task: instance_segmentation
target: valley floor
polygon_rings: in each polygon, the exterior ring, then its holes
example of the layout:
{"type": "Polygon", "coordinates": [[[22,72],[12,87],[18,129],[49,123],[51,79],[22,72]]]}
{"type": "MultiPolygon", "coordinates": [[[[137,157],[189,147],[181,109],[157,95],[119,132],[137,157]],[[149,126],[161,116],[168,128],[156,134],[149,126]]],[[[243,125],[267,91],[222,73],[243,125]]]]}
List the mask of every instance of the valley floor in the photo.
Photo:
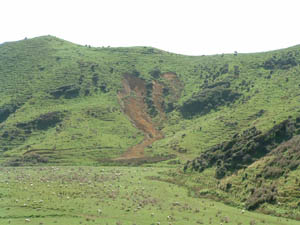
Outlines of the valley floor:
{"type": "Polygon", "coordinates": [[[1,167],[0,172],[0,224],[6,225],[10,224],[15,225],[27,224],[38,225],[50,225],[54,224],[67,225],[79,224],[116,225],[135,225],[167,224],[178,225],[205,224],[264,225],[296,225],[300,222],[288,219],[269,216],[231,207],[211,200],[190,197],[186,189],[166,182],[156,181],[149,178],[163,176],[162,173],[174,169],[166,168],[138,167],[33,167],[5,168],[1,167]]]}

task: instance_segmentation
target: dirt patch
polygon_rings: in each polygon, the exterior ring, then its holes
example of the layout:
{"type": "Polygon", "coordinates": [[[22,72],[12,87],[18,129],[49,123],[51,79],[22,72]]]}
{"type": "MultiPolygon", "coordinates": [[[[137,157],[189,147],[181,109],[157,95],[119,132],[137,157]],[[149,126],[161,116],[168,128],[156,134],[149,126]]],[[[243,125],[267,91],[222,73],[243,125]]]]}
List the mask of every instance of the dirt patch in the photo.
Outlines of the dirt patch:
{"type": "MultiPolygon", "coordinates": [[[[142,142],[128,149],[121,157],[115,160],[120,160],[136,158],[140,158],[144,156],[144,148],[150,145],[157,140],[161,139],[165,136],[157,129],[152,121],[150,116],[147,112],[147,105],[145,104],[145,100],[147,92],[146,85],[145,81],[137,77],[127,74],[126,73],[122,82],[123,84],[123,90],[117,94],[121,105],[125,114],[129,117],[132,123],[145,134],[145,136],[142,142]]],[[[159,101],[156,102],[159,103],[159,101]]]]}
{"type": "Polygon", "coordinates": [[[166,84],[153,80],[151,85],[147,85],[145,81],[139,77],[128,74],[125,74],[122,82],[123,86],[123,90],[118,93],[119,102],[124,112],[130,119],[133,125],[143,132],[145,136],[142,142],[130,148],[120,157],[114,160],[121,161],[138,158],[144,158],[144,148],[151,145],[154,142],[165,137],[163,134],[157,127],[161,125],[167,118],[166,114],[165,99],[166,95],[165,91],[167,91],[169,95],[169,102],[173,103],[177,101],[180,97],[183,89],[183,85],[175,73],[171,73],[162,74],[162,78],[166,80],[166,84]],[[151,105],[158,113],[160,120],[154,124],[149,113],[149,104],[148,107],[146,101],[151,102],[151,105]]]}

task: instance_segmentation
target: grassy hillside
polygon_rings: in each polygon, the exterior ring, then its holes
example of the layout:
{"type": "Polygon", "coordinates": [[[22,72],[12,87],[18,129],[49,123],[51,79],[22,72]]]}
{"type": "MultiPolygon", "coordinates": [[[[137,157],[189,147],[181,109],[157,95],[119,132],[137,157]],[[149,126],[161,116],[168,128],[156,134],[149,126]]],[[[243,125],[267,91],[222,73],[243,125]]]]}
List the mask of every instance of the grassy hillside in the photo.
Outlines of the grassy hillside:
{"type": "Polygon", "coordinates": [[[116,48],[96,48],[88,46],[81,46],[50,36],[44,36],[0,45],[0,166],[65,165],[144,165],[155,167],[166,166],[173,169],[151,177],[152,180],[171,182],[188,188],[190,196],[218,199],[238,207],[299,219],[299,176],[300,92],[300,46],[268,52],[248,54],[224,54],[209,56],[187,56],[175,54],[148,47],[116,48]]]}
{"type": "MultiPolygon", "coordinates": [[[[19,157],[29,152],[39,154],[51,163],[84,165],[99,164],[104,160],[119,157],[130,147],[142,142],[146,131],[136,126],[124,112],[118,93],[124,89],[122,81],[125,73],[134,78],[139,77],[145,85],[145,92],[141,97],[146,104],[141,110],[146,112],[152,123],[164,136],[150,145],[145,145],[145,155],[149,157],[159,157],[168,156],[177,157],[176,162],[192,159],[209,147],[229,139],[234,134],[255,125],[257,129],[265,131],[289,117],[296,117],[299,113],[299,75],[300,46],[271,52],[252,54],[235,54],[207,56],[186,56],[174,54],[148,47],[118,48],[95,48],[88,46],[79,46],[51,36],[46,36],[12,43],[5,43],[0,46],[0,128],[1,160],[5,161],[12,157],[19,157]],[[171,78],[166,74],[173,74],[171,78]]],[[[133,89],[129,94],[135,98],[137,92],[133,89]]],[[[123,106],[127,99],[121,99],[123,106]]]]}
{"type": "Polygon", "coordinates": [[[295,119],[290,118],[274,126],[266,132],[257,130],[255,126],[240,133],[235,134],[230,140],[214,146],[206,150],[193,160],[186,163],[183,169],[185,174],[177,173],[173,173],[169,174],[171,181],[187,187],[194,192],[196,196],[204,196],[221,200],[230,204],[244,207],[249,210],[257,210],[264,213],[300,219],[299,208],[300,185],[299,181],[300,169],[300,144],[299,139],[300,129],[300,116],[295,119]],[[184,178],[185,182],[181,183],[184,178]]]}

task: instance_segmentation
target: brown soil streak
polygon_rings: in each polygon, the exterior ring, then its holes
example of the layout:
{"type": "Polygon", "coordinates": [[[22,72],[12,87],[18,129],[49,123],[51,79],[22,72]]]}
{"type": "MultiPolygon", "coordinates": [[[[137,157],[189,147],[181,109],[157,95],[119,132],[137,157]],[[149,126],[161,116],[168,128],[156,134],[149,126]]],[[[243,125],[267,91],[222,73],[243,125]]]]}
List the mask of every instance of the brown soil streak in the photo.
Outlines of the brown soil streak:
{"type": "MultiPolygon", "coordinates": [[[[157,130],[154,125],[150,117],[147,112],[147,106],[145,103],[145,99],[147,91],[145,83],[142,79],[129,75],[124,75],[124,78],[122,82],[124,87],[123,91],[119,92],[118,96],[120,103],[123,108],[125,114],[130,118],[132,123],[145,134],[145,136],[142,142],[134,146],[129,148],[122,156],[115,160],[120,160],[136,158],[140,158],[144,156],[144,148],[150,145],[157,140],[161,139],[164,137],[161,131],[157,130]]],[[[163,88],[156,86],[158,87],[153,89],[154,93],[156,88],[157,90],[157,95],[161,94],[163,88]]],[[[155,106],[161,103],[158,99],[158,97],[153,93],[155,101],[155,106]]],[[[159,109],[160,115],[164,117],[160,112],[164,111],[159,109]]]]}

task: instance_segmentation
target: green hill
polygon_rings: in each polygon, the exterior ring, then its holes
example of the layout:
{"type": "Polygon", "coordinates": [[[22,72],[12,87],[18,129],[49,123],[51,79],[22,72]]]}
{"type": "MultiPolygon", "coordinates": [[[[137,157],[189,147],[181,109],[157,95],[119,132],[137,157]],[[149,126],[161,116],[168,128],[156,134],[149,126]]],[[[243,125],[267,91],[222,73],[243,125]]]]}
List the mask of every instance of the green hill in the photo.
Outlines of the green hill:
{"type": "Polygon", "coordinates": [[[77,45],[51,36],[44,36],[0,45],[0,163],[7,166],[40,165],[130,165],[153,164],[180,168],[176,176],[166,179],[189,179],[185,185],[203,195],[216,197],[234,204],[246,204],[249,209],[260,207],[263,204],[271,204],[282,198],[289,203],[286,210],[299,209],[297,182],[293,180],[299,173],[299,148],[289,147],[291,140],[299,134],[300,98],[300,46],[268,52],[248,54],[224,54],[208,56],[186,56],[167,52],[149,47],[113,48],[98,48],[77,45]],[[295,197],[283,198],[287,190],[275,189],[283,194],[278,198],[266,197],[276,190],[271,188],[275,183],[287,188],[295,197]],[[288,154],[291,150],[293,158],[286,157],[286,162],[281,163],[278,156],[288,154]],[[264,185],[268,186],[263,198],[257,197],[264,185]],[[211,175],[206,184],[199,182],[200,177],[211,175]],[[241,178],[247,187],[241,192],[241,178]],[[254,201],[245,199],[249,194],[254,201]],[[256,186],[258,178],[261,186],[256,186]],[[247,181],[246,173],[251,176],[247,181]],[[255,167],[262,164],[260,170],[255,167]],[[232,201],[233,193],[236,197],[232,201]],[[291,169],[289,163],[294,165],[291,169]],[[186,174],[182,174],[183,168],[186,174]]]}
{"type": "Polygon", "coordinates": [[[168,156],[176,157],[183,162],[187,159],[191,159],[209,147],[229,139],[234,134],[255,125],[257,129],[264,131],[290,117],[296,117],[299,113],[299,75],[300,50],[299,46],[277,51],[253,54],[237,54],[206,56],[186,56],[174,54],[148,47],[118,48],[93,48],[89,46],[81,46],[50,36],[45,36],[32,39],[9,43],[5,43],[0,46],[0,87],[1,157],[2,161],[31,152],[42,155],[51,163],[62,164],[97,164],[105,159],[112,159],[125,153],[128,148],[141,142],[145,132],[148,136],[150,131],[141,127],[148,125],[142,124],[136,126],[136,122],[126,115],[126,104],[131,108],[130,98],[136,98],[141,105],[136,106],[145,112],[140,120],[146,120],[165,137],[145,146],[145,156],[149,157],[168,156]],[[128,77],[126,81],[132,89],[121,98],[117,94],[123,90],[125,75],[128,77]],[[144,90],[138,94],[141,85],[144,90]]]}

